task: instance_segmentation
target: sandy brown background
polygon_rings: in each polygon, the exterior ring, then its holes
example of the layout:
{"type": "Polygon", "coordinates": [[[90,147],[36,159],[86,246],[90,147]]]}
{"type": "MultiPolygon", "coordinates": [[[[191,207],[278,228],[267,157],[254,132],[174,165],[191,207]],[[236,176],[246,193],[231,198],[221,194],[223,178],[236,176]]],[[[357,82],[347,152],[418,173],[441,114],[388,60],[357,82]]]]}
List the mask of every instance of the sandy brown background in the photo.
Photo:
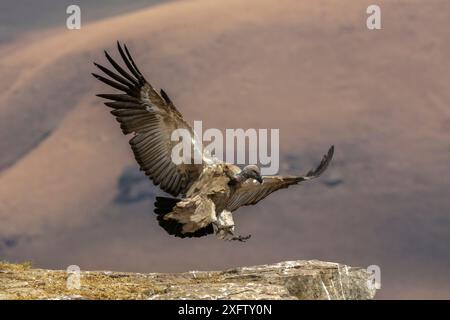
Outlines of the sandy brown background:
{"type": "Polygon", "coordinates": [[[319,259],[361,266],[380,265],[383,284],[377,298],[450,298],[450,83],[450,1],[420,0],[376,1],[382,8],[382,30],[370,31],[366,28],[366,7],[374,1],[238,0],[187,0],[183,1],[92,2],[78,1],[85,19],[79,32],[65,29],[65,1],[44,1],[39,5],[34,1],[15,1],[1,4],[0,50],[0,259],[15,261],[31,260],[35,266],[60,269],[76,263],[83,269],[105,269],[140,272],[222,268],[295,259],[319,259]],[[203,120],[204,128],[280,128],[282,173],[304,173],[319,160],[330,144],[336,145],[335,158],[327,173],[318,181],[279,192],[254,207],[243,208],[234,215],[240,233],[254,235],[246,244],[217,241],[214,237],[186,240],[169,237],[157,224],[152,212],[154,195],[160,194],[137,168],[127,141],[95,93],[108,91],[90,75],[93,60],[105,63],[103,48],[114,53],[116,40],[126,41],[143,73],[157,87],[164,87],[188,120],[203,120]]]}

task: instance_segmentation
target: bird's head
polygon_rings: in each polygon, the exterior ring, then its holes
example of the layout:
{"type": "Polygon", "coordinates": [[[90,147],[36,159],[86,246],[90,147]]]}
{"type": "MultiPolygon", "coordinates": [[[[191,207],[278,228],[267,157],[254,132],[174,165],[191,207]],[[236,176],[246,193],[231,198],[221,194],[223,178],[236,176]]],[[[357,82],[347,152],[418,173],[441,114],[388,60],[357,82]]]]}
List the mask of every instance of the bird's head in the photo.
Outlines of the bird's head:
{"type": "Polygon", "coordinates": [[[249,179],[254,179],[261,183],[263,182],[263,179],[260,172],[260,168],[256,165],[248,165],[242,169],[241,174],[244,178],[249,179]]]}

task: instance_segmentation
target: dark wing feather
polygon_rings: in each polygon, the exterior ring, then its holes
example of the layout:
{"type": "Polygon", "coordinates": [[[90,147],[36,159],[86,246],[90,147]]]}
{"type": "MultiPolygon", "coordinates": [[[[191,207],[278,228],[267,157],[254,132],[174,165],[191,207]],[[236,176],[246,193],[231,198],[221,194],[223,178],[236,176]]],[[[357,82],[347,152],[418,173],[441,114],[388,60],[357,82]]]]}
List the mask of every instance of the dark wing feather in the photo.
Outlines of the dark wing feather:
{"type": "Polygon", "coordinates": [[[226,206],[227,210],[234,211],[238,209],[239,207],[249,205],[254,205],[275,191],[285,188],[303,181],[314,179],[321,175],[327,168],[333,156],[334,150],[334,146],[331,146],[327,153],[323,158],[320,164],[315,169],[311,170],[304,176],[264,176],[261,184],[252,179],[246,180],[234,193],[229,200],[226,206]]]}
{"type": "Polygon", "coordinates": [[[203,165],[186,164],[177,165],[171,161],[171,153],[174,146],[177,142],[173,142],[170,138],[173,131],[180,128],[187,129],[193,138],[193,151],[198,153],[199,147],[195,144],[201,144],[195,137],[192,129],[179,112],[165,92],[161,91],[161,95],[148,83],[134,62],[126,46],[123,47],[118,43],[118,51],[128,71],[123,68],[105,51],[105,56],[113,68],[113,71],[99,64],[95,64],[108,78],[93,73],[96,78],[110,86],[123,92],[119,94],[101,94],[97,96],[110,100],[104,104],[113,109],[111,113],[116,117],[124,134],[133,134],[130,143],[135,157],[141,168],[150,178],[157,185],[163,190],[174,196],[185,192],[189,186],[201,173],[203,165]]]}

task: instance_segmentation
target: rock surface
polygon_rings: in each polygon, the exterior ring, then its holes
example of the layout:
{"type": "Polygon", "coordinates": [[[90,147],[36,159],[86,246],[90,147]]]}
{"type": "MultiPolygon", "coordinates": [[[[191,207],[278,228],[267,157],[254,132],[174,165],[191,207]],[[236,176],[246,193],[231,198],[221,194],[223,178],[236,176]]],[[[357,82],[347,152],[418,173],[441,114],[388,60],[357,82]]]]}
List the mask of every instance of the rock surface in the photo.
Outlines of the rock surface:
{"type": "Polygon", "coordinates": [[[273,264],[238,268],[222,271],[192,271],[184,273],[151,273],[145,274],[102,271],[82,271],[78,279],[77,274],[54,270],[34,269],[28,264],[18,264],[0,263],[0,299],[165,299],[373,299],[376,289],[368,285],[369,274],[365,269],[346,266],[341,264],[314,260],[308,261],[289,261],[273,264]]]}

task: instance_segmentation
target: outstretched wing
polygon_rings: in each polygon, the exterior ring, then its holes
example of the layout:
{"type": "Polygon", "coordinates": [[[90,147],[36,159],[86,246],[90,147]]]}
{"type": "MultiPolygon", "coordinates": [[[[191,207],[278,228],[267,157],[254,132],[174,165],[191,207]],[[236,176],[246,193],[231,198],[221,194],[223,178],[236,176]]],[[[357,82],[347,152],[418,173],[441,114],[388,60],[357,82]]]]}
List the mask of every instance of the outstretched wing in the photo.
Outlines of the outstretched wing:
{"type": "MultiPolygon", "coordinates": [[[[135,157],[142,171],[157,185],[163,190],[174,196],[185,192],[189,186],[201,173],[204,164],[194,164],[195,153],[200,153],[201,145],[189,124],[185,121],[168,96],[162,89],[160,95],[145,79],[133,60],[126,46],[123,47],[117,42],[118,50],[127,70],[123,68],[105,51],[106,58],[114,69],[114,72],[101,65],[94,63],[109,78],[92,73],[95,78],[124,93],[118,94],[101,94],[97,96],[110,100],[104,104],[113,109],[111,113],[116,117],[124,134],[135,134],[129,142],[135,157]],[[173,147],[179,142],[170,140],[173,130],[183,128],[189,131],[191,138],[192,161],[186,164],[184,163],[177,165],[173,162],[171,156],[173,147]]],[[[203,159],[203,155],[196,155],[203,159]]]]}
{"type": "Polygon", "coordinates": [[[277,190],[288,187],[303,181],[310,180],[319,177],[327,168],[333,156],[334,150],[334,146],[331,146],[327,153],[323,158],[321,162],[317,168],[309,171],[306,175],[302,176],[263,176],[263,183],[260,184],[252,179],[246,180],[235,192],[229,200],[226,207],[230,211],[234,211],[242,206],[255,204],[277,190]]]}

